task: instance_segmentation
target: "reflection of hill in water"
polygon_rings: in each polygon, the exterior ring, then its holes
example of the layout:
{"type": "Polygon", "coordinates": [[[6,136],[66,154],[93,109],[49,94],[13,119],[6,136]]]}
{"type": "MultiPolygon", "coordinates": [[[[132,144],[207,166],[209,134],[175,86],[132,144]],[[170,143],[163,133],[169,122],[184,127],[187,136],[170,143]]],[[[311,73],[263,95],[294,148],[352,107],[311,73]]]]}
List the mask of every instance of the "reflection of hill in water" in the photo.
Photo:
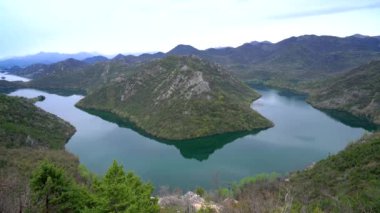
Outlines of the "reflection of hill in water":
{"type": "Polygon", "coordinates": [[[379,126],[368,121],[367,119],[354,116],[349,113],[341,111],[333,110],[320,110],[323,112],[333,119],[342,123],[348,126],[355,128],[363,128],[368,131],[375,131],[380,129],[380,126],[379,126]]]}
{"type": "Polygon", "coordinates": [[[274,91],[280,96],[286,97],[290,99],[297,100],[305,101],[306,100],[308,95],[305,93],[293,91],[293,90],[277,88],[273,88],[260,84],[251,84],[253,83],[249,84],[248,85],[259,93],[263,92],[274,91]]]}
{"type": "Polygon", "coordinates": [[[249,134],[257,134],[260,130],[252,132],[247,132],[229,133],[218,135],[199,138],[188,140],[177,141],[160,139],[150,135],[140,128],[136,127],[133,123],[126,121],[118,117],[111,113],[97,110],[83,110],[91,114],[99,117],[105,120],[110,122],[115,123],[120,127],[124,127],[129,128],[137,132],[145,137],[147,137],[164,144],[171,145],[175,146],[180,152],[183,157],[189,159],[195,159],[199,161],[207,160],[217,149],[221,149],[227,144],[232,142],[239,138],[243,137],[249,134]]]}
{"type": "Polygon", "coordinates": [[[190,159],[195,159],[199,161],[207,160],[210,156],[212,154],[218,149],[222,148],[227,144],[232,142],[239,138],[243,137],[249,134],[258,133],[256,132],[251,132],[229,133],[223,134],[194,139],[190,140],[178,141],[170,141],[158,140],[159,142],[164,143],[170,145],[174,145],[180,152],[183,157],[190,159]]]}
{"type": "Polygon", "coordinates": [[[13,82],[2,79],[0,79],[0,93],[6,94],[11,93],[21,88],[22,88],[22,82],[20,81],[13,82]]]}

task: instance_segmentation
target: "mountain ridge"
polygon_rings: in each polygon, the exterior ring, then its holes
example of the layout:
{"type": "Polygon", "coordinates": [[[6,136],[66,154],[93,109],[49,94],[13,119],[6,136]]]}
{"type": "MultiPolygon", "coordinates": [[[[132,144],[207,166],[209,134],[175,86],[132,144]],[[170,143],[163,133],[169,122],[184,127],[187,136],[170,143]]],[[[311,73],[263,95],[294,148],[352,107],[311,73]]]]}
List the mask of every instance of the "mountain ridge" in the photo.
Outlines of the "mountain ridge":
{"type": "Polygon", "coordinates": [[[309,81],[323,78],[335,73],[347,71],[372,60],[380,59],[380,40],[374,37],[364,36],[359,37],[355,36],[342,37],[328,36],[304,35],[303,36],[291,37],[275,43],[265,42],[251,42],[243,44],[235,48],[231,47],[219,48],[211,48],[204,50],[199,50],[189,45],[180,44],[165,53],[160,52],[151,54],[148,53],[137,56],[133,55],[125,55],[119,54],[110,60],[119,60],[125,63],[138,63],[161,58],[167,55],[194,55],[225,66],[241,79],[245,81],[253,81],[265,83],[271,86],[298,87],[297,81],[309,81]]]}
{"type": "Polygon", "coordinates": [[[25,67],[34,64],[49,64],[59,62],[65,60],[69,58],[74,58],[78,60],[83,60],[90,57],[96,56],[96,54],[92,53],[83,52],[71,54],[64,53],[50,52],[41,52],[36,54],[30,55],[13,57],[6,59],[1,59],[0,62],[0,67],[6,68],[10,68],[14,66],[23,67],[25,67]]]}
{"type": "MultiPolygon", "coordinates": [[[[218,63],[235,76],[249,84],[263,84],[267,86],[308,93],[315,90],[315,86],[322,85],[321,82],[331,79],[341,78],[355,68],[375,60],[380,60],[380,40],[373,37],[356,35],[345,37],[306,35],[295,37],[291,37],[276,43],[260,42],[246,43],[235,48],[229,47],[216,49],[212,48],[204,50],[199,50],[189,45],[178,45],[167,53],[160,52],[151,54],[143,54],[138,56],[130,55],[125,56],[120,54],[109,60],[92,64],[84,64],[61,70],[57,64],[45,65],[33,65],[26,68],[11,69],[13,73],[34,79],[26,84],[31,87],[42,89],[67,89],[77,91],[91,92],[111,82],[116,82],[124,79],[136,72],[135,68],[141,64],[161,59],[167,55],[196,56],[214,63],[218,63]],[[47,65],[50,69],[38,67],[47,65]]],[[[64,61],[63,64],[74,64],[73,61],[64,61]]],[[[10,89],[10,84],[5,86],[10,89]]]]}

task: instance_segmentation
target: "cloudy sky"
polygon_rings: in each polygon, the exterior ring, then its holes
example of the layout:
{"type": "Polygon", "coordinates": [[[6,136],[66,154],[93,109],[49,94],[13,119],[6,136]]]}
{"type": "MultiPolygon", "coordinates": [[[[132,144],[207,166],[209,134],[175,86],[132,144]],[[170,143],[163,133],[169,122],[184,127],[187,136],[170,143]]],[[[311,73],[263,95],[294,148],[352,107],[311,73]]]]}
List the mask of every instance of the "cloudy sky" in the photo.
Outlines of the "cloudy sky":
{"type": "Polygon", "coordinates": [[[0,58],[37,53],[41,51],[72,53],[84,51],[104,54],[127,53],[135,53],[159,51],[167,51],[178,44],[189,44],[200,49],[225,46],[238,46],[245,42],[256,40],[260,41],[267,40],[276,42],[291,36],[307,34],[346,36],[358,33],[368,35],[380,35],[380,1],[370,0],[270,0],[140,0],[130,1],[126,0],[0,0],[0,58]]]}

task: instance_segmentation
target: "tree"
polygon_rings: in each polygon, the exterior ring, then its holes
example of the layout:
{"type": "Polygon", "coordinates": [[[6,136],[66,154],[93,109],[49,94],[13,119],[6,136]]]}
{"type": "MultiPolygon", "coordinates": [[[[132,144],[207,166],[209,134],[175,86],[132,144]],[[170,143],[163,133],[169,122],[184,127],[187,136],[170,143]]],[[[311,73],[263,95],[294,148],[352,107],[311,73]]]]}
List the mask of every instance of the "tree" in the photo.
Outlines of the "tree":
{"type": "Polygon", "coordinates": [[[65,174],[64,170],[56,166],[52,163],[44,161],[34,172],[31,178],[30,185],[32,191],[34,196],[34,200],[35,204],[40,205],[45,212],[79,212],[84,209],[92,206],[93,200],[87,189],[78,185],[70,178],[65,174]]]}
{"type": "Polygon", "coordinates": [[[32,176],[30,185],[31,189],[34,194],[36,204],[43,206],[45,212],[50,212],[53,205],[58,203],[63,193],[67,191],[70,184],[70,180],[66,177],[63,170],[57,167],[53,164],[46,161],[44,161],[34,172],[32,176]]]}
{"type": "Polygon", "coordinates": [[[93,177],[91,181],[86,185],[79,185],[66,175],[62,169],[51,163],[45,161],[35,170],[31,178],[30,185],[35,198],[34,202],[46,212],[142,212],[150,213],[159,212],[160,209],[157,203],[157,199],[151,197],[153,190],[153,186],[142,182],[139,177],[130,172],[126,173],[121,165],[114,161],[104,177],[100,179],[93,177]]]}
{"type": "Polygon", "coordinates": [[[157,203],[157,199],[151,197],[153,190],[153,186],[150,184],[144,184],[139,177],[130,172],[126,174],[121,164],[120,166],[115,160],[107,172],[104,178],[94,183],[94,188],[96,199],[96,211],[101,212],[159,212],[159,207],[157,203]]]}

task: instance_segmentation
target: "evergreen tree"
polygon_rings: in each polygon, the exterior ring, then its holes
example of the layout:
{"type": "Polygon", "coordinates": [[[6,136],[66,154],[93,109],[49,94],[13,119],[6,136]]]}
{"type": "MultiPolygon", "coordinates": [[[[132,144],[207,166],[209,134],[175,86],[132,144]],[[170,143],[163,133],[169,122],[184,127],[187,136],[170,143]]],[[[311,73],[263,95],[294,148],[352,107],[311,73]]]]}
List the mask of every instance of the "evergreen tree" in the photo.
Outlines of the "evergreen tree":
{"type": "Polygon", "coordinates": [[[93,202],[91,201],[93,200],[87,189],[78,185],[74,182],[65,174],[64,170],[58,167],[51,163],[45,161],[36,169],[31,178],[30,184],[34,197],[35,204],[36,204],[42,208],[44,212],[80,212],[84,209],[92,206],[93,202]]]}
{"type": "Polygon", "coordinates": [[[35,201],[38,205],[42,206],[45,212],[50,212],[54,210],[54,205],[59,203],[60,200],[63,193],[67,191],[70,184],[69,179],[64,175],[64,171],[53,164],[46,161],[44,161],[35,171],[32,176],[30,185],[31,189],[34,194],[35,201]]]}
{"type": "Polygon", "coordinates": [[[139,212],[150,213],[159,212],[160,209],[157,203],[157,199],[151,197],[153,190],[153,185],[143,183],[140,178],[131,172],[126,173],[121,165],[119,165],[115,160],[103,179],[94,178],[88,186],[91,190],[84,186],[79,185],[70,178],[66,176],[62,169],[49,162],[44,162],[36,169],[31,178],[30,186],[34,196],[35,203],[45,212],[128,212],[132,213],[139,212]]]}
{"type": "Polygon", "coordinates": [[[157,203],[157,199],[151,197],[153,190],[153,186],[150,184],[144,184],[139,177],[130,172],[126,174],[121,164],[120,166],[115,160],[103,179],[94,183],[94,189],[97,200],[96,210],[99,212],[143,212],[147,213],[152,212],[159,212],[159,207],[157,203]]]}

